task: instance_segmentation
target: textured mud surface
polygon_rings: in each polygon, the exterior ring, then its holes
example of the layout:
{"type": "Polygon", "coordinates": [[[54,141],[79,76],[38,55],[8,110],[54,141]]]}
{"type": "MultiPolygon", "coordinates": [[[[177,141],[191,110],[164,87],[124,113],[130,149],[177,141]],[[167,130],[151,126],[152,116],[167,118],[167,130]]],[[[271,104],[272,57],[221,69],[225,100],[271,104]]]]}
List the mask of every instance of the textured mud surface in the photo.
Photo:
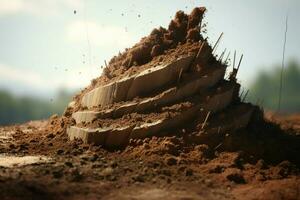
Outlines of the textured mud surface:
{"type": "Polygon", "coordinates": [[[300,195],[299,160],[300,146],[299,129],[279,129],[289,124],[297,124],[298,120],[293,121],[294,118],[273,117],[280,125],[264,122],[237,132],[229,132],[225,135],[219,136],[207,136],[202,144],[196,144],[189,141],[190,130],[174,130],[178,136],[153,137],[142,140],[132,140],[125,150],[109,151],[97,146],[84,144],[80,141],[69,142],[64,128],[65,124],[64,119],[53,116],[49,121],[29,123],[21,125],[1,128],[1,135],[9,135],[9,138],[1,138],[0,147],[0,153],[2,158],[6,156],[42,156],[47,158],[47,162],[27,163],[27,165],[0,166],[0,185],[1,199],[142,199],[276,199],[299,199],[300,195]]]}

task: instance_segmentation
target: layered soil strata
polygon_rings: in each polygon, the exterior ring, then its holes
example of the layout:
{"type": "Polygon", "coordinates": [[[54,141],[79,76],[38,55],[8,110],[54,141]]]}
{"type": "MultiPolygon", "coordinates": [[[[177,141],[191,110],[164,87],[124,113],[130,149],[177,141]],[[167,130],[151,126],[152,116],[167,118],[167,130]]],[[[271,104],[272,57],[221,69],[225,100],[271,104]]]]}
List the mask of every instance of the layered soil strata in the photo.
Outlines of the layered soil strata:
{"type": "Polygon", "coordinates": [[[175,19],[171,21],[168,29],[161,28],[153,30],[149,36],[144,38],[137,44],[111,60],[100,78],[96,79],[91,85],[75,98],[75,106],[65,113],[74,120],[74,124],[70,125],[67,131],[71,140],[80,139],[87,143],[92,143],[111,148],[121,148],[127,145],[130,139],[141,139],[154,136],[161,136],[163,132],[171,129],[184,128],[186,123],[190,123],[195,120],[204,120],[201,125],[204,132],[221,132],[230,128],[235,130],[246,127],[250,119],[253,108],[240,102],[239,93],[240,86],[236,81],[235,77],[229,80],[224,79],[227,66],[227,60],[217,59],[213,52],[214,50],[201,35],[201,23],[205,8],[195,8],[189,16],[180,11],[176,13],[175,19]],[[226,116],[235,115],[230,112],[221,112],[228,107],[232,107],[241,120],[227,122],[226,116]],[[225,121],[220,127],[208,126],[214,118],[225,121]],[[224,119],[218,115],[225,115],[224,119]],[[242,108],[243,112],[239,112],[242,108]]]}

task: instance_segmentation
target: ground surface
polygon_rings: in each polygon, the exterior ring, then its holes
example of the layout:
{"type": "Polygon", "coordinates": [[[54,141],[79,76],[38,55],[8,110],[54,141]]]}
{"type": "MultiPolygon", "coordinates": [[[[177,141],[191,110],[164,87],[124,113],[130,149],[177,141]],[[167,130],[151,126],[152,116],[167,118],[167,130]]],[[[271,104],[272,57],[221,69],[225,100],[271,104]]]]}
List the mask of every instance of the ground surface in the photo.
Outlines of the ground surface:
{"type": "MultiPolygon", "coordinates": [[[[297,148],[292,151],[296,154],[290,157],[284,154],[275,141],[269,143],[263,138],[256,138],[262,146],[271,147],[273,154],[253,152],[253,157],[247,149],[235,149],[230,151],[222,148],[222,144],[213,147],[205,144],[186,144],[184,138],[171,136],[133,141],[126,149],[117,151],[108,151],[98,146],[84,145],[79,141],[69,142],[64,131],[64,121],[56,117],[46,121],[32,122],[21,125],[0,128],[0,189],[1,199],[152,199],[273,199],[300,199],[300,187],[299,164],[298,159],[294,157],[300,153],[297,148]]],[[[292,141],[299,141],[300,125],[300,116],[275,117],[268,114],[268,118],[279,123],[281,128],[285,130],[286,137],[292,137],[292,141]]],[[[250,132],[256,129],[250,128],[250,132]]]]}

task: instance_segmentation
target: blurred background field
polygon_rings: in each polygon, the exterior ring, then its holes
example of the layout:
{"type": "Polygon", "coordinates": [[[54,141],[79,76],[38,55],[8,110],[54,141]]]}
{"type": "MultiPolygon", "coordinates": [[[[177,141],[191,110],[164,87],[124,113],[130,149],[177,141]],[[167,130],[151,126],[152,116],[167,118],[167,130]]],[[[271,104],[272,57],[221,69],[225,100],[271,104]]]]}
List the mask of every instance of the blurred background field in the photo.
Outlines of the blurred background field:
{"type": "Polygon", "coordinates": [[[70,102],[74,93],[73,92],[69,92],[65,90],[61,90],[55,95],[54,99],[47,99],[39,97],[29,96],[19,96],[12,94],[8,91],[4,90],[0,90],[0,125],[7,125],[11,124],[20,123],[32,120],[45,119],[49,117],[54,114],[61,115],[69,102],[70,102]]]}
{"type": "MultiPolygon", "coordinates": [[[[248,100],[251,102],[260,104],[263,108],[269,111],[278,111],[279,101],[280,80],[281,74],[281,65],[274,65],[271,69],[264,71],[258,72],[254,82],[250,85],[249,96],[248,100]]],[[[300,113],[300,65],[295,60],[291,60],[285,68],[283,72],[283,80],[281,97],[280,112],[284,114],[296,113],[300,113]]]]}

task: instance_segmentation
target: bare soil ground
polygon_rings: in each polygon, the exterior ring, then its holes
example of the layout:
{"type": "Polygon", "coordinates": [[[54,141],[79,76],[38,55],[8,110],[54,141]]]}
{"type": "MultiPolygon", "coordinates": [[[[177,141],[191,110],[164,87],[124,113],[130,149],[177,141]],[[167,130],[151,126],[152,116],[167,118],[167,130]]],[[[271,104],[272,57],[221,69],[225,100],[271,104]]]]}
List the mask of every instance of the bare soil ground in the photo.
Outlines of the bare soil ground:
{"type": "Polygon", "coordinates": [[[200,144],[189,143],[183,135],[184,130],[176,130],[169,136],[147,138],[149,139],[131,141],[130,145],[124,149],[116,151],[110,151],[97,146],[83,144],[79,141],[69,142],[64,129],[65,119],[54,116],[47,121],[30,122],[25,124],[0,128],[0,135],[0,189],[1,199],[273,199],[300,199],[299,152],[299,116],[272,116],[268,114],[267,118],[276,122],[278,125],[264,121],[263,129],[259,123],[251,123],[246,130],[241,130],[235,133],[228,133],[219,145],[213,145],[209,140],[218,141],[218,137],[208,138],[206,143],[200,144]],[[10,162],[10,166],[2,164],[10,162]],[[43,156],[40,160],[35,158],[43,156]],[[38,156],[36,157],[24,157],[25,156],[38,156]],[[17,159],[23,157],[23,161],[17,159]]]}

